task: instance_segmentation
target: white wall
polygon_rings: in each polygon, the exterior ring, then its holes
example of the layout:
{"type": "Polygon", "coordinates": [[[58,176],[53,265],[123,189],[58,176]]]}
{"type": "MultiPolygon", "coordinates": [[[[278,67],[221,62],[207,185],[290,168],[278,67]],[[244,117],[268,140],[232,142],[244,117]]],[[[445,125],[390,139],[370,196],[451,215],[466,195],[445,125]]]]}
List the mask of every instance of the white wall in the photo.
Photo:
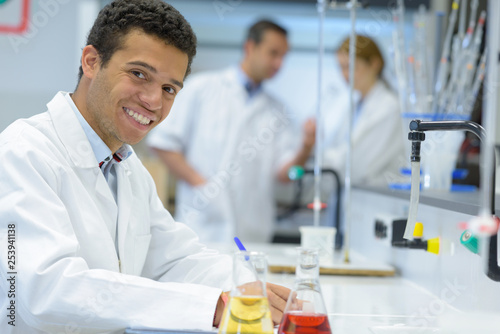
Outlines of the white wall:
{"type": "Polygon", "coordinates": [[[99,0],[31,0],[30,24],[28,31],[23,35],[0,34],[0,70],[2,74],[0,82],[0,131],[17,118],[26,117],[45,111],[45,106],[58,90],[72,91],[76,85],[80,53],[86,33],[95,17],[99,7],[99,0]]]}

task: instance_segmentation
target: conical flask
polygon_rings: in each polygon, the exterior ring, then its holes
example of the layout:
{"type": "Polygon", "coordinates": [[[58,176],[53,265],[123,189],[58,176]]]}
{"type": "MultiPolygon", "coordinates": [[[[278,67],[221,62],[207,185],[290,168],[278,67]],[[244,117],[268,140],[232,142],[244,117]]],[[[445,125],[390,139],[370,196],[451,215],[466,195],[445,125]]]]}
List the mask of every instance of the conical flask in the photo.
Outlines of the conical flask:
{"type": "Polygon", "coordinates": [[[273,324],[266,291],[267,259],[264,253],[258,252],[241,251],[234,254],[233,261],[233,286],[219,326],[219,334],[273,334],[273,324]]]}
{"type": "Polygon", "coordinates": [[[319,282],[319,257],[317,249],[298,248],[298,262],[296,268],[296,276],[293,289],[289,297],[284,311],[283,318],[277,334],[331,334],[331,330],[319,282]]]}

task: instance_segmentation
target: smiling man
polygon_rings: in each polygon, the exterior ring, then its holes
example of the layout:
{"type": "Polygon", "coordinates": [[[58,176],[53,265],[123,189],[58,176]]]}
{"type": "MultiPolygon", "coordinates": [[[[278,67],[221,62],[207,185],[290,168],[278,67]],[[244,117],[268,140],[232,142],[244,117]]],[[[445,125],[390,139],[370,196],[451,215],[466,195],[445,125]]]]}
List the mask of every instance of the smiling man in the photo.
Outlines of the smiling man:
{"type": "MultiPolygon", "coordinates": [[[[196,51],[196,38],[183,16],[171,6],[159,0],[117,0],[108,5],[99,13],[82,53],[78,87],[74,93],[60,92],[49,102],[47,111],[31,118],[16,121],[0,135],[0,290],[16,297],[2,298],[0,308],[9,312],[9,317],[0,315],[1,333],[123,333],[123,329],[130,326],[141,327],[210,329],[219,323],[224,304],[221,292],[231,285],[231,269],[230,258],[208,249],[198,242],[196,234],[184,225],[175,222],[161,204],[151,177],[134,153],[130,145],[135,144],[167,117],[177,93],[181,90],[196,51]]],[[[274,321],[279,323],[289,292],[286,288],[270,285],[268,291],[274,321]]]]}
{"type": "Polygon", "coordinates": [[[113,152],[119,149],[124,143],[132,145],[137,143],[153,128],[165,119],[171,108],[177,92],[181,90],[187,70],[189,58],[187,54],[176,47],[165,42],[138,29],[133,29],[126,35],[122,37],[122,45],[106,65],[101,64],[99,52],[94,45],[87,45],[82,51],[82,67],[83,75],[79,85],[72,97],[81,114],[104,142],[113,152]]]}

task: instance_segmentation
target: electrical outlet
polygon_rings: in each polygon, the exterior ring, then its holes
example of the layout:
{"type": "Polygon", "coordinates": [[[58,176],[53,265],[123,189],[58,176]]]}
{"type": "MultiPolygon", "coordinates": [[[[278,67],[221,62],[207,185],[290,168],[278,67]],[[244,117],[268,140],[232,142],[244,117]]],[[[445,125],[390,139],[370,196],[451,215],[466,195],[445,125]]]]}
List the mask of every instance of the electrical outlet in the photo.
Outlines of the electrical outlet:
{"type": "MultiPolygon", "coordinates": [[[[398,216],[387,214],[376,214],[374,221],[374,235],[375,239],[379,241],[388,247],[392,247],[392,241],[394,237],[393,234],[394,229],[393,228],[395,222],[398,227],[397,222],[402,220],[400,216],[398,216]]],[[[406,221],[406,217],[404,220],[406,221]]]]}
{"type": "Polygon", "coordinates": [[[391,244],[392,228],[392,223],[393,217],[387,214],[379,214],[375,216],[374,225],[374,235],[375,239],[388,246],[392,245],[391,244]]]}
{"type": "Polygon", "coordinates": [[[387,232],[388,227],[386,223],[384,221],[377,219],[375,221],[375,237],[378,239],[384,239],[388,237],[387,232]]]}

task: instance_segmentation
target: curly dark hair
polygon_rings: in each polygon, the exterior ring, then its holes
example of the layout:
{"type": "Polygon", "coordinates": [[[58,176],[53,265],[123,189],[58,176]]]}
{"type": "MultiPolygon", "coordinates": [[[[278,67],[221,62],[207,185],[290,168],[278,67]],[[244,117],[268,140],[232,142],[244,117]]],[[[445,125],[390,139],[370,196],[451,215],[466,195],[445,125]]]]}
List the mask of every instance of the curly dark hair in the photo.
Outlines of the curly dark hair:
{"type": "MultiPolygon", "coordinates": [[[[133,29],[141,29],[146,33],[157,37],[163,40],[168,44],[173,46],[185,53],[188,57],[188,65],[185,77],[190,73],[192,61],[196,53],[196,49],[197,39],[190,25],[180,13],[172,6],[160,0],[116,0],[105,6],[99,13],[92,28],[89,33],[86,45],[93,45],[97,50],[101,59],[101,66],[105,67],[115,52],[122,48],[123,38],[133,29]]],[[[83,75],[82,66],[80,66],[78,78],[78,83],[83,75]]]]}

